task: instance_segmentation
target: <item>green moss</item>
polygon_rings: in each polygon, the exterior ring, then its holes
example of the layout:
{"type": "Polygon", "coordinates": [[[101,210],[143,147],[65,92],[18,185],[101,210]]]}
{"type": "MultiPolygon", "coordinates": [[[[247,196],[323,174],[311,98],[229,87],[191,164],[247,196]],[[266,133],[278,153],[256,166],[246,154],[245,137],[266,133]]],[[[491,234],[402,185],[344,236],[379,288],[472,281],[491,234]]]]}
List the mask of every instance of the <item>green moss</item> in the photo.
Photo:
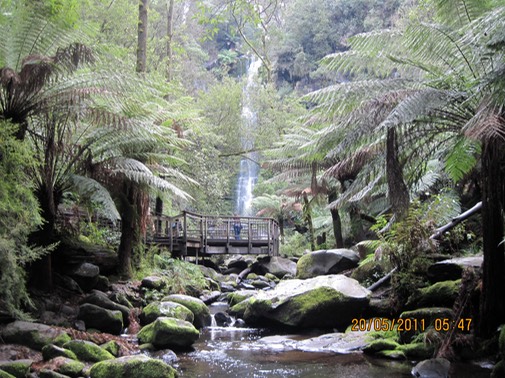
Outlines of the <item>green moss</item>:
{"type": "Polygon", "coordinates": [[[69,376],[74,377],[79,376],[85,367],[85,364],[81,362],[72,360],[66,359],[64,363],[61,364],[57,370],[60,373],[69,376]]]}
{"type": "Polygon", "coordinates": [[[91,342],[82,340],[72,340],[63,345],[63,347],[70,350],[75,353],[79,360],[93,362],[97,362],[110,359],[114,359],[113,355],[107,351],[101,348],[97,345],[91,342]]]}
{"type": "Polygon", "coordinates": [[[255,291],[239,291],[237,292],[233,292],[228,294],[227,298],[230,304],[230,306],[233,306],[245,300],[250,298],[255,295],[255,291]]]}
{"type": "Polygon", "coordinates": [[[54,338],[52,342],[54,344],[59,346],[63,346],[66,343],[70,341],[71,341],[71,337],[66,333],[61,333],[61,334],[54,338]]]}
{"type": "Polygon", "coordinates": [[[267,273],[265,274],[265,278],[267,278],[267,279],[272,281],[276,283],[277,283],[281,280],[278,277],[271,273],[267,273]]]}
{"type": "Polygon", "coordinates": [[[68,376],[48,369],[41,369],[38,376],[41,378],[68,378],[68,376]]]}
{"type": "Polygon", "coordinates": [[[500,378],[505,377],[505,362],[502,360],[500,360],[494,367],[490,376],[492,378],[500,378]]]}
{"type": "Polygon", "coordinates": [[[505,325],[502,325],[501,328],[498,341],[499,345],[499,351],[502,358],[503,359],[505,360],[505,325]]]}
{"type": "Polygon", "coordinates": [[[453,304],[458,294],[460,285],[461,285],[461,280],[457,280],[453,281],[446,281],[438,282],[432,285],[425,288],[420,289],[420,296],[416,303],[417,307],[439,306],[452,307],[453,304]]]}
{"type": "Polygon", "coordinates": [[[90,378],[109,378],[113,377],[130,378],[175,378],[177,374],[176,370],[160,360],[152,359],[142,355],[137,356],[129,356],[110,361],[105,361],[97,363],[90,369],[90,378]]]}
{"type": "Polygon", "coordinates": [[[58,357],[64,357],[72,359],[77,360],[77,356],[71,351],[60,347],[53,344],[48,344],[42,348],[42,354],[43,358],[45,361],[58,357]]]}
{"type": "Polygon", "coordinates": [[[308,272],[313,264],[313,256],[310,254],[306,254],[301,257],[297,262],[296,277],[301,279],[308,278],[312,277],[312,275],[308,273],[308,272]]]}
{"type": "Polygon", "coordinates": [[[399,343],[393,340],[389,339],[382,339],[380,340],[374,340],[363,349],[363,352],[370,354],[374,354],[380,351],[389,350],[396,350],[400,345],[399,343]]]}
{"type": "Polygon", "coordinates": [[[112,340],[104,344],[100,345],[100,347],[108,352],[114,356],[117,357],[119,356],[120,348],[120,346],[116,341],[112,340]]]}
{"type": "Polygon", "coordinates": [[[376,356],[390,359],[399,360],[405,360],[406,358],[405,354],[401,351],[397,350],[384,350],[376,353],[376,356]]]}
{"type": "Polygon", "coordinates": [[[152,343],[156,348],[175,347],[187,347],[194,343],[199,337],[199,331],[189,322],[175,318],[161,317],[154,322],[142,328],[142,329],[137,336],[141,343],[152,343]]]}
{"type": "Polygon", "coordinates": [[[249,302],[250,302],[249,299],[246,299],[234,305],[229,309],[229,313],[240,318],[243,318],[245,312],[249,302]]]}
{"type": "Polygon", "coordinates": [[[435,349],[434,345],[431,345],[423,343],[409,343],[411,344],[406,344],[398,346],[398,350],[403,352],[406,357],[420,360],[432,358],[434,353],[435,349]]]}
{"type": "Polygon", "coordinates": [[[171,302],[153,302],[148,305],[142,310],[141,320],[143,324],[151,323],[159,317],[172,317],[187,321],[193,323],[194,319],[194,315],[192,311],[185,306],[179,303],[171,302]]]}
{"type": "Polygon", "coordinates": [[[19,360],[15,361],[6,361],[0,363],[0,369],[9,374],[17,378],[25,377],[28,375],[32,361],[30,360],[19,360]]]}

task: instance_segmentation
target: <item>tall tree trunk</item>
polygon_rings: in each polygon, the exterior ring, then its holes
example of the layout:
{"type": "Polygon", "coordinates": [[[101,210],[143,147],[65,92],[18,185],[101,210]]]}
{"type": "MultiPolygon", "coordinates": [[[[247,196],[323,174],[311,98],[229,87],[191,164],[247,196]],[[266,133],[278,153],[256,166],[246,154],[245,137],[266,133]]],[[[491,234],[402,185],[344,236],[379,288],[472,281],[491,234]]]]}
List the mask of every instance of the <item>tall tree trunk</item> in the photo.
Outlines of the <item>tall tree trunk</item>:
{"type": "Polygon", "coordinates": [[[123,196],[121,200],[120,210],[121,220],[121,234],[120,243],[118,251],[119,267],[119,271],[122,276],[129,279],[132,275],[132,261],[133,249],[137,243],[138,235],[138,231],[136,227],[136,210],[135,201],[136,197],[134,188],[125,182],[123,185],[123,196]]]}
{"type": "Polygon", "coordinates": [[[393,213],[397,221],[401,220],[406,215],[410,201],[408,189],[404,181],[402,168],[398,154],[398,146],[397,137],[395,129],[391,127],[387,132],[386,159],[386,169],[389,197],[393,213]]]}
{"type": "Polygon", "coordinates": [[[139,10],[138,33],[137,55],[137,59],[136,72],[146,72],[147,50],[147,39],[148,17],[147,9],[148,5],[148,0],[139,0],[139,10]]]}
{"type": "MultiPolygon", "coordinates": [[[[48,246],[55,242],[56,205],[59,201],[55,197],[55,192],[52,186],[43,185],[35,191],[39,204],[43,221],[42,226],[29,237],[29,242],[43,247],[48,246]]],[[[31,265],[30,272],[30,280],[32,285],[42,290],[49,291],[53,288],[52,261],[51,253],[48,253],[31,265]]]]}
{"type": "MultiPolygon", "coordinates": [[[[336,248],[343,248],[344,246],[342,232],[342,227],[341,220],[339,212],[337,208],[331,208],[330,211],[332,218],[333,231],[336,242],[336,248]]],[[[332,188],[328,195],[328,203],[334,202],[337,198],[337,192],[335,188],[332,188]]]]}
{"type": "Polygon", "coordinates": [[[172,81],[173,59],[173,50],[172,46],[173,38],[173,26],[174,4],[175,0],[168,0],[167,24],[167,81],[172,81]]]}
{"type": "Polygon", "coordinates": [[[498,326],[505,323],[505,247],[504,243],[505,179],[505,143],[499,136],[494,139],[484,142],[482,150],[482,211],[483,233],[483,250],[484,254],[482,291],[478,331],[481,336],[489,337],[495,333],[498,326]]]}
{"type": "Polygon", "coordinates": [[[309,236],[310,240],[311,250],[315,250],[316,246],[315,245],[315,240],[314,229],[312,219],[312,215],[310,202],[306,193],[303,193],[303,201],[304,203],[303,208],[303,212],[305,220],[308,226],[309,232],[309,236]]]}

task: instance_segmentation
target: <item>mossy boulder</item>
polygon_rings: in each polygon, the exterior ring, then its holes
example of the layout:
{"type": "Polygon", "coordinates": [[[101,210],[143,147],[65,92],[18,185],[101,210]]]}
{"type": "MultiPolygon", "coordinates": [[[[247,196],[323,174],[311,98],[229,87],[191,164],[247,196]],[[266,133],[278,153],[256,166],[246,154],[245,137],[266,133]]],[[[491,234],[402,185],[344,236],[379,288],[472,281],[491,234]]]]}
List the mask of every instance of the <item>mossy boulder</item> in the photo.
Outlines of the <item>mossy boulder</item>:
{"type": "Polygon", "coordinates": [[[99,346],[89,341],[81,340],[72,340],[63,345],[63,347],[70,350],[75,353],[75,354],[80,361],[93,362],[97,362],[106,360],[110,359],[114,359],[113,355],[99,346]]]}
{"type": "Polygon", "coordinates": [[[371,260],[357,267],[353,272],[351,277],[355,279],[363,285],[368,287],[369,286],[376,282],[386,274],[384,267],[385,264],[381,261],[375,261],[371,260]]]}
{"type": "Polygon", "coordinates": [[[159,349],[168,348],[186,348],[192,345],[199,337],[199,331],[189,322],[180,319],[165,317],[160,317],[150,324],[141,329],[137,336],[141,344],[150,343],[159,349]]]}
{"type": "Polygon", "coordinates": [[[441,281],[420,290],[417,296],[416,294],[407,306],[412,307],[414,304],[417,308],[422,307],[452,307],[457,296],[458,296],[461,280],[450,281],[441,281]]]}
{"type": "Polygon", "coordinates": [[[252,300],[252,296],[251,298],[243,300],[243,301],[236,304],[231,307],[230,306],[229,313],[232,315],[237,317],[238,318],[243,318],[248,305],[249,301],[252,300]]]}
{"type": "Polygon", "coordinates": [[[143,278],[141,282],[141,286],[147,289],[151,289],[160,291],[164,289],[167,285],[167,284],[166,280],[162,277],[158,276],[148,276],[144,278],[143,278]]]}
{"type": "Polygon", "coordinates": [[[23,378],[27,376],[30,370],[30,368],[33,362],[32,360],[24,359],[23,360],[9,361],[0,361],[0,370],[5,372],[17,378],[23,378]]]}
{"type": "Polygon", "coordinates": [[[140,315],[140,324],[145,325],[149,324],[153,322],[160,317],[170,317],[179,319],[187,321],[193,323],[194,319],[194,315],[192,311],[185,306],[179,303],[166,301],[155,301],[146,306],[142,311],[140,315]]]}
{"type": "Polygon", "coordinates": [[[332,250],[321,250],[312,252],[301,257],[296,266],[296,278],[303,279],[311,278],[323,275],[328,275],[337,274],[357,266],[359,261],[359,257],[357,253],[351,250],[345,249],[334,249],[332,250]]]}
{"type": "Polygon", "coordinates": [[[70,378],[69,376],[59,373],[49,369],[41,369],[39,372],[38,377],[41,378],[70,378]]]}
{"type": "Polygon", "coordinates": [[[248,300],[244,315],[244,319],[248,324],[265,326],[277,324],[298,327],[345,327],[350,324],[352,318],[359,317],[368,305],[370,292],[364,288],[355,280],[342,275],[328,275],[305,280],[296,279],[281,281],[274,290],[259,292],[257,296],[248,300]]]}
{"type": "Polygon", "coordinates": [[[383,350],[376,353],[375,355],[379,357],[396,360],[406,360],[407,358],[403,352],[397,349],[393,349],[395,350],[383,350]]]}
{"type": "Polygon", "coordinates": [[[65,332],[60,329],[55,328],[42,324],[23,321],[15,321],[5,326],[0,334],[3,342],[23,345],[39,351],[46,345],[51,343],[58,345],[62,345],[70,340],[70,336],[65,332]]]}
{"type": "Polygon", "coordinates": [[[396,349],[404,353],[405,356],[410,359],[419,360],[428,359],[432,357],[435,351],[434,345],[424,343],[420,342],[421,343],[410,343],[401,345],[396,349]]]}
{"type": "Polygon", "coordinates": [[[464,269],[473,269],[478,274],[482,273],[483,256],[469,256],[467,257],[461,257],[444,260],[435,263],[430,266],[427,271],[427,275],[431,282],[436,282],[450,280],[456,280],[461,278],[464,269]]]}
{"type": "Polygon", "coordinates": [[[105,332],[117,335],[121,334],[124,326],[123,321],[123,316],[120,310],[111,310],[88,303],[84,304],[80,305],[78,319],[82,320],[86,323],[86,328],[93,328],[105,332]]]}
{"type": "Polygon", "coordinates": [[[429,308],[421,308],[414,310],[410,311],[406,311],[400,314],[400,319],[416,319],[411,322],[417,322],[418,326],[417,327],[413,326],[410,331],[400,331],[400,341],[403,343],[410,343],[417,332],[417,330],[422,328],[426,329],[436,321],[434,320],[441,321],[444,319],[448,319],[451,322],[454,317],[454,313],[450,308],[438,307],[433,307],[429,308]],[[420,326],[422,322],[423,326],[420,326]]]}
{"type": "Polygon", "coordinates": [[[364,349],[363,347],[363,352],[367,354],[375,354],[378,352],[386,350],[393,350],[397,349],[400,345],[399,343],[393,340],[389,339],[377,339],[379,340],[374,340],[368,344],[364,349]]]}
{"type": "Polygon", "coordinates": [[[236,292],[228,293],[227,295],[227,299],[229,303],[230,306],[233,306],[251,297],[255,296],[258,292],[255,290],[241,290],[236,292]]]}
{"type": "Polygon", "coordinates": [[[193,323],[196,328],[202,328],[211,324],[211,316],[209,308],[205,304],[202,300],[190,296],[178,294],[175,294],[164,297],[162,300],[164,302],[173,302],[181,304],[189,309],[194,315],[194,319],[193,323]]]}
{"type": "Polygon", "coordinates": [[[113,355],[114,357],[118,357],[120,353],[120,346],[118,342],[114,340],[112,340],[104,344],[100,345],[101,348],[107,351],[113,355]]]}
{"type": "Polygon", "coordinates": [[[60,374],[71,377],[76,377],[80,376],[83,371],[85,367],[85,364],[79,361],[78,361],[64,357],[57,357],[48,362],[52,370],[60,374]]]}
{"type": "Polygon", "coordinates": [[[53,344],[48,344],[42,348],[42,355],[44,360],[47,361],[53,359],[57,357],[64,357],[72,359],[77,360],[77,356],[71,351],[67,349],[57,346],[53,344]]]}
{"type": "Polygon", "coordinates": [[[176,370],[161,360],[150,358],[144,355],[137,355],[133,356],[127,356],[108,361],[99,362],[93,365],[90,370],[90,378],[115,378],[119,377],[124,378],[175,378],[177,374],[176,370]]]}

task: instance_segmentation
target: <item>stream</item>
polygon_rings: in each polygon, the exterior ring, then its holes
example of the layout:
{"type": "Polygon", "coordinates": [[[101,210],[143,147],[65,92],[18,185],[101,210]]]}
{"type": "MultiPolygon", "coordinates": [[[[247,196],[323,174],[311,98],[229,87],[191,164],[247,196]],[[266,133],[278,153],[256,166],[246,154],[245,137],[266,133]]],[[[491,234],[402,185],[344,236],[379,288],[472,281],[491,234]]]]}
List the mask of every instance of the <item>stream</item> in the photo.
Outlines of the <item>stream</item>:
{"type": "MultiPolygon", "coordinates": [[[[265,329],[211,326],[201,330],[200,338],[193,346],[194,350],[177,354],[178,360],[174,365],[181,377],[194,378],[262,378],[293,377],[316,378],[324,377],[367,378],[374,378],[385,377],[391,378],[412,377],[410,372],[416,362],[410,361],[397,361],[370,357],[358,351],[345,354],[314,352],[303,351],[286,348],[269,336],[278,335],[287,335],[277,331],[265,329]]],[[[480,378],[489,377],[490,373],[489,366],[485,368],[475,364],[463,363],[465,364],[453,364],[450,377],[467,378],[480,378]]],[[[303,340],[322,335],[322,331],[314,330],[289,336],[292,340],[303,340]]]]}

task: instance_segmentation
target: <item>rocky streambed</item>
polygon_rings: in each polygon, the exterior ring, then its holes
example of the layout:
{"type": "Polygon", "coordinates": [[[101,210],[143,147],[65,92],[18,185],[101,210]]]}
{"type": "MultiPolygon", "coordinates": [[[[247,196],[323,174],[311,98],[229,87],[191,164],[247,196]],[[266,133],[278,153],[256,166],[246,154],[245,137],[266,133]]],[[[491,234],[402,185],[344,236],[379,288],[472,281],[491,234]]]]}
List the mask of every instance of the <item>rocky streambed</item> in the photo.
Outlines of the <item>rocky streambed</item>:
{"type": "MultiPolygon", "coordinates": [[[[385,335],[370,327],[363,329],[361,321],[368,325],[378,315],[383,322],[384,307],[371,302],[372,294],[356,280],[341,273],[356,265],[359,258],[353,251],[345,250],[316,251],[296,263],[283,258],[266,258],[248,261],[242,258],[229,261],[222,274],[214,269],[199,266],[209,289],[192,296],[172,293],[166,286],[167,276],[161,268],[160,274],[146,277],[138,284],[104,284],[104,279],[88,277],[93,282],[100,283],[102,290],[91,284],[85,285],[92,291],[83,295],[77,308],[63,302],[58,311],[45,311],[38,322],[13,322],[3,325],[0,334],[4,343],[0,348],[0,377],[157,377],[185,376],[192,377],[221,377],[241,375],[245,377],[318,376],[334,375],[350,377],[407,376],[413,371],[422,375],[424,370],[446,376],[458,366],[445,360],[431,360],[415,368],[415,362],[430,358],[435,350],[428,344],[414,339],[412,332],[405,333],[395,340],[385,340],[385,335]],[[63,317],[65,327],[41,324],[41,320],[54,324],[63,317]],[[359,325],[356,332],[348,328],[354,324],[359,325]],[[130,335],[122,335],[126,329],[130,335]]],[[[450,309],[431,308],[423,312],[423,320],[431,317],[451,316],[450,309]]],[[[472,371],[473,376],[490,373],[486,366],[465,365],[465,371],[472,371]]],[[[394,331],[388,323],[383,323],[386,331],[394,331]]]]}

